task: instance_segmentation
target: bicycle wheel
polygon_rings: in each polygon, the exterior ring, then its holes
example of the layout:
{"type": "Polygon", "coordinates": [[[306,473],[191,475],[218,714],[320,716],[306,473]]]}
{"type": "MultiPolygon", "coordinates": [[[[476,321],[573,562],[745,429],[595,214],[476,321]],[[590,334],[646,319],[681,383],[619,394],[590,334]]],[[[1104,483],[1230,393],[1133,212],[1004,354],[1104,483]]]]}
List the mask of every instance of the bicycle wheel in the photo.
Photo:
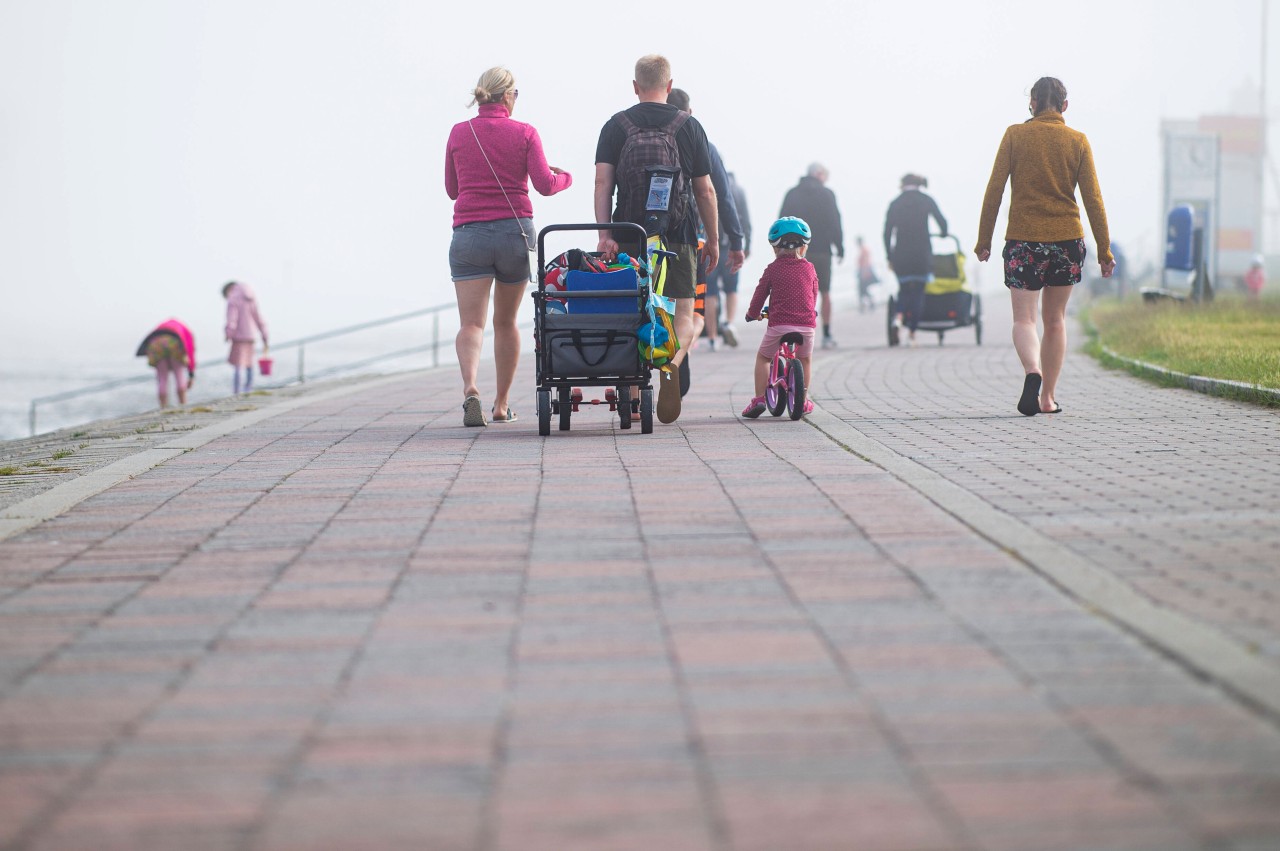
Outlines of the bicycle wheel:
{"type": "Polygon", "coordinates": [[[769,372],[769,378],[765,393],[766,406],[771,415],[777,417],[783,413],[787,405],[786,376],[786,365],[787,361],[780,351],[775,356],[769,372]]]}
{"type": "Polygon", "coordinates": [[[803,417],[806,397],[804,370],[803,365],[798,358],[790,360],[787,371],[787,401],[790,412],[790,419],[797,420],[803,417]]]}

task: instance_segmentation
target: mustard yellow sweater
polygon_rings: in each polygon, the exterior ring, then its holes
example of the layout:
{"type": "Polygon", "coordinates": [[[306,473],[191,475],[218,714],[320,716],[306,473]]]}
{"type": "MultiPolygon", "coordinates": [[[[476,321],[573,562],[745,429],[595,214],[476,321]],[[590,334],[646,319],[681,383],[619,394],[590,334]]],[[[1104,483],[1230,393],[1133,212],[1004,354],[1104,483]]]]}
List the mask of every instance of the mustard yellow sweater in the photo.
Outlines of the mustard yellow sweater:
{"type": "Polygon", "coordinates": [[[1078,186],[1088,216],[1100,263],[1109,263],[1112,259],[1107,221],[1089,142],[1084,134],[1066,126],[1063,115],[1047,109],[1028,122],[1008,127],[1001,142],[983,201],[976,251],[990,250],[995,223],[1007,179],[1012,182],[1011,201],[1005,240],[1055,242],[1082,238],[1084,233],[1074,191],[1078,186]]]}

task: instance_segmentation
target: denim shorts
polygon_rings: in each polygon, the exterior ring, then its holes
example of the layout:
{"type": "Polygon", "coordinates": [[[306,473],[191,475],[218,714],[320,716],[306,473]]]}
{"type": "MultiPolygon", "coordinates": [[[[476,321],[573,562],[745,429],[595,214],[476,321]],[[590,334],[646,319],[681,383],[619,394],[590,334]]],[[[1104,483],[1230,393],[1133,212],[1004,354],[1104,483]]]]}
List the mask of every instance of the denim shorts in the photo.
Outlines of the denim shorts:
{"type": "Polygon", "coordinates": [[[707,274],[707,297],[715,297],[723,293],[737,293],[740,274],[740,272],[729,272],[729,265],[728,250],[722,247],[721,259],[716,268],[707,274]]]}
{"type": "Polygon", "coordinates": [[[508,218],[503,220],[469,223],[455,226],[449,252],[449,259],[452,281],[459,281],[492,277],[501,283],[518,284],[530,280],[530,253],[525,234],[531,241],[537,237],[532,218],[508,218]]]}

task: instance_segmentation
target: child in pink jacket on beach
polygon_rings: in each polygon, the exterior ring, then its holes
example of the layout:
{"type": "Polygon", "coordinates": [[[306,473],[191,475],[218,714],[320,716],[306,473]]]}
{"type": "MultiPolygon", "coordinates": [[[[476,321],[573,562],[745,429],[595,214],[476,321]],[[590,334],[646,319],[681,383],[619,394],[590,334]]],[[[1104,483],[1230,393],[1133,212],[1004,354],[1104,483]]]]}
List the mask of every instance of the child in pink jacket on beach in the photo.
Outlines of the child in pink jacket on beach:
{"type": "Polygon", "coordinates": [[[231,344],[228,358],[233,370],[233,392],[237,394],[250,392],[252,388],[255,329],[262,339],[264,351],[268,348],[268,334],[266,325],[262,318],[253,292],[247,285],[232,280],[223,286],[222,293],[227,302],[225,338],[231,344]]]}

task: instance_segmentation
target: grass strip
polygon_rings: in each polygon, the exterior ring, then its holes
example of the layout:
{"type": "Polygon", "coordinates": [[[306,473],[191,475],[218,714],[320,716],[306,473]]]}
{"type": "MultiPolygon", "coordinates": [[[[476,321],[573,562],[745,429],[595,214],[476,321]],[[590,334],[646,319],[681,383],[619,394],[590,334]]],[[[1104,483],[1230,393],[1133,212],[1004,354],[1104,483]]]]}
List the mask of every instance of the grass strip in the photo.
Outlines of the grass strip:
{"type": "Polygon", "coordinates": [[[1222,299],[1207,305],[1171,302],[1150,304],[1138,300],[1097,302],[1089,307],[1085,323],[1093,339],[1086,349],[1104,364],[1168,386],[1191,386],[1201,391],[1280,408],[1280,394],[1266,391],[1280,391],[1280,299],[1253,303],[1232,299],[1222,299]]]}

